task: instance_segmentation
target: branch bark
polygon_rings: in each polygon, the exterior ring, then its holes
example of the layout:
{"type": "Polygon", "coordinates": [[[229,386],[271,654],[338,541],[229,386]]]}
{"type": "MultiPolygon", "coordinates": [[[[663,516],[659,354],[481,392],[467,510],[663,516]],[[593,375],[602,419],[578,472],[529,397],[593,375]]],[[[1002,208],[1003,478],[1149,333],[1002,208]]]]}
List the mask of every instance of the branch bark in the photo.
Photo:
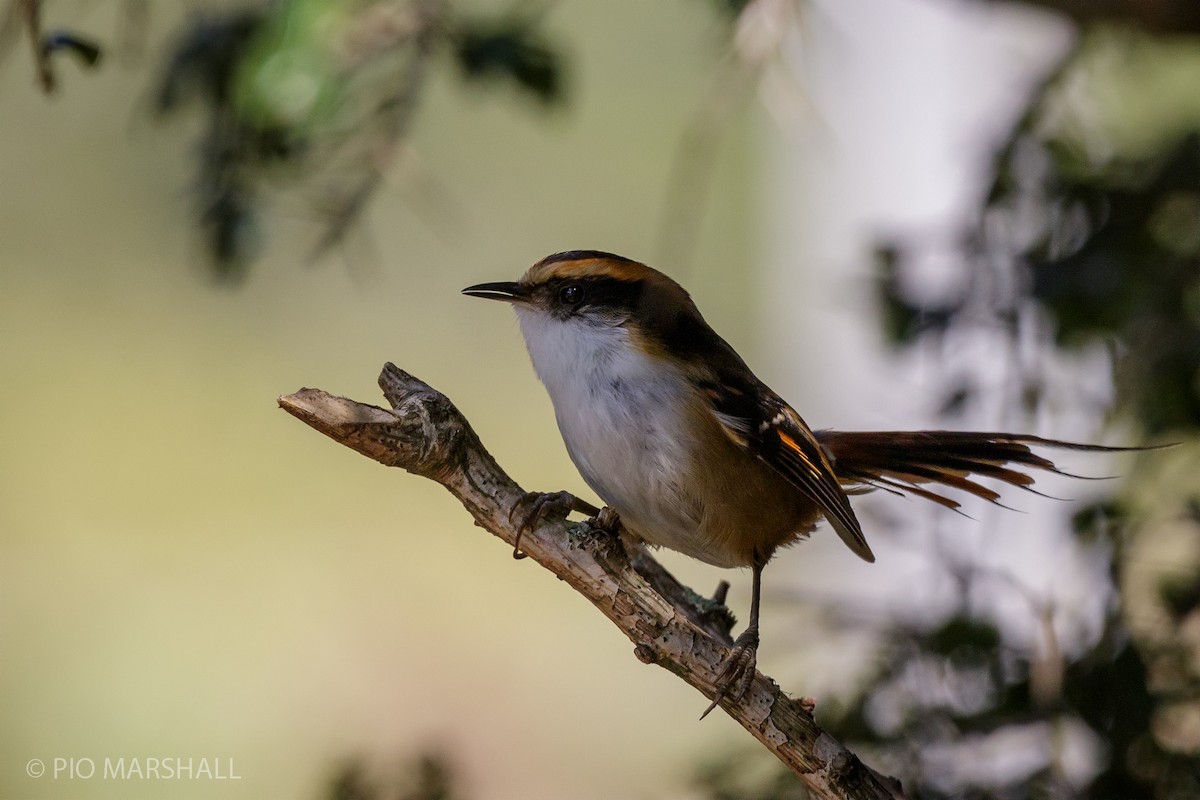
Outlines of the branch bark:
{"type": "MultiPolygon", "coordinates": [[[[629,553],[620,539],[590,524],[543,518],[533,530],[522,533],[521,550],[583,595],[632,641],[637,659],[667,669],[711,699],[722,661],[731,642],[732,617],[719,600],[706,600],[677,582],[642,546],[629,553]]],[[[278,399],[279,406],[318,431],[376,461],[437,481],[450,491],[473,516],[477,524],[512,545],[528,496],[489,454],[465,418],[444,395],[389,363],[380,375],[379,384],[392,409],[388,410],[307,388],[278,399]]],[[[773,680],[759,672],[741,701],[723,701],[722,708],[798,776],[813,797],[843,800],[898,800],[903,797],[898,783],[874,772],[818,725],[811,714],[811,702],[787,697],[773,680]]]]}

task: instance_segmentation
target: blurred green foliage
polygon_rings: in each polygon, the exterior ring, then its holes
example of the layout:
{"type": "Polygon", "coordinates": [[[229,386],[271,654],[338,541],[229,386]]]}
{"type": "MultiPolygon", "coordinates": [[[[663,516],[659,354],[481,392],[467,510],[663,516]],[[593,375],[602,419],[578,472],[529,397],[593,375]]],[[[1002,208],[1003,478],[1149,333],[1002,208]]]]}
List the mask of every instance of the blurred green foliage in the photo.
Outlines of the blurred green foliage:
{"type": "Polygon", "coordinates": [[[380,180],[381,151],[394,150],[411,132],[424,90],[447,50],[464,81],[491,86],[506,82],[548,106],[564,99],[564,55],[541,35],[536,17],[507,11],[483,18],[464,18],[449,0],[415,0],[344,3],[331,0],[280,0],[211,14],[192,21],[172,45],[160,79],[157,106],[159,115],[173,114],[189,103],[202,106],[208,121],[200,151],[195,194],[199,221],[215,275],[226,280],[241,278],[263,244],[259,224],[262,184],[286,173],[296,185],[321,195],[325,231],[313,253],[319,255],[339,242],[362,211],[380,180]]]}

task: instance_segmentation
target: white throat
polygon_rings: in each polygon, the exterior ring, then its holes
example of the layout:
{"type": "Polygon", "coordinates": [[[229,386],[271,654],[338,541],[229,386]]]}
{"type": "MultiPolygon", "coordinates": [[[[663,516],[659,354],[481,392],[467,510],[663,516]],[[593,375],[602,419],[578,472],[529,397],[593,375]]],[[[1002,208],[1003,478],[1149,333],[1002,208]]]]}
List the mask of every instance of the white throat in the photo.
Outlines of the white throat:
{"type": "Polygon", "coordinates": [[[558,425],[569,454],[585,481],[620,514],[626,525],[648,541],[688,552],[695,542],[698,508],[681,501],[686,489],[680,466],[691,462],[695,442],[686,427],[690,404],[696,401],[689,383],[677,368],[640,350],[625,327],[590,323],[577,318],[558,319],[538,309],[516,305],[516,310],[534,368],[551,397],[558,425]]]}

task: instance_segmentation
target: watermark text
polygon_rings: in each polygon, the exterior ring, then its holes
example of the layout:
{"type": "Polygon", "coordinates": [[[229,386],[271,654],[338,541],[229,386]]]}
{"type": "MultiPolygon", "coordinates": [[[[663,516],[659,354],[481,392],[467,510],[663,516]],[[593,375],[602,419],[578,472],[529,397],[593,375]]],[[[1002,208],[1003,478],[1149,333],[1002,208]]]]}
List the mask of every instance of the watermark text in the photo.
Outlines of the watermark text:
{"type": "Polygon", "coordinates": [[[232,757],[193,756],[105,756],[101,757],[56,757],[45,760],[33,757],[26,764],[26,775],[31,778],[43,778],[58,781],[226,781],[242,779],[232,757]]]}

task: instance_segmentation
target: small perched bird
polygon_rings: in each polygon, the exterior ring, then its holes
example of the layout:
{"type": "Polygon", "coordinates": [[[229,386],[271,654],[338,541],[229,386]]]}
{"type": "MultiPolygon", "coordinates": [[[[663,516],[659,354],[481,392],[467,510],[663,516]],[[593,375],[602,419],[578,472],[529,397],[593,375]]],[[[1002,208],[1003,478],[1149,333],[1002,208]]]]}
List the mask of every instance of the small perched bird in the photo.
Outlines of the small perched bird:
{"type": "Polygon", "coordinates": [[[668,276],[638,262],[605,252],[584,250],[553,254],[536,263],[516,282],[483,283],[462,290],[467,295],[512,303],[535,370],[549,393],[568,453],[588,484],[618,516],[627,532],[651,545],[669,548],[718,567],[748,567],[753,571],[749,623],[724,662],[711,710],[725,698],[739,699],[754,677],[758,641],[762,570],[778,549],[808,536],[823,516],[854,554],[871,563],[875,558],[846,495],[876,488],[918,496],[953,509],[960,504],[926,487],[936,483],[995,502],[1000,494],[973,479],[977,475],[1027,489],[1034,478],[1010,465],[1060,472],[1051,461],[1031,452],[1030,445],[1095,451],[1120,450],[1007,433],[932,431],[906,432],[813,431],[793,408],[755,376],[739,355],[704,320],[688,293],[668,276]]]}

